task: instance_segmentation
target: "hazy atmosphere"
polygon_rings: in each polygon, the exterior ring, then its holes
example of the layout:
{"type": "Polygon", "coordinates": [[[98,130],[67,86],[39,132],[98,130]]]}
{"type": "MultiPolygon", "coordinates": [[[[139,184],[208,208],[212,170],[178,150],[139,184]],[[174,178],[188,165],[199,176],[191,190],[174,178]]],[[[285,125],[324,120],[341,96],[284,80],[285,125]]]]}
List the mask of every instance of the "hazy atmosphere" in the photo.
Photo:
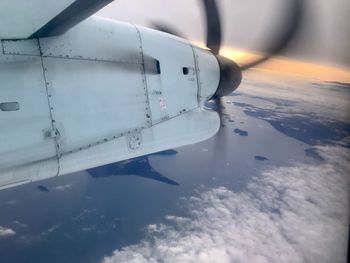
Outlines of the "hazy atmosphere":
{"type": "Polygon", "coordinates": [[[223,26],[219,26],[215,1],[183,0],[116,0],[93,16],[81,21],[109,1],[103,0],[32,0],[0,0],[0,172],[0,263],[178,263],[349,263],[350,176],[350,0],[218,0],[223,26]],[[147,29],[156,24],[173,30],[191,42],[161,32],[147,29]],[[299,20],[301,10],[286,3],[304,3],[303,18],[299,20]],[[208,42],[203,8],[208,15],[208,42]],[[303,23],[297,34],[293,34],[299,21],[303,23]],[[223,44],[219,33],[222,28],[223,44]]]}
{"type": "MultiPolygon", "coordinates": [[[[350,26],[348,22],[350,11],[350,3],[346,0],[305,0],[303,27],[289,53],[290,56],[315,62],[320,62],[332,65],[350,66],[350,39],[350,26]]],[[[287,1],[271,0],[260,1],[254,0],[223,0],[219,1],[224,27],[224,47],[237,48],[251,50],[263,50],[268,46],[272,36],[277,33],[286,14],[287,1]]],[[[117,0],[98,13],[102,16],[148,26],[152,21],[163,22],[174,27],[178,32],[182,32],[186,37],[194,41],[203,41],[205,34],[204,29],[202,7],[197,0],[151,0],[147,1],[131,0],[117,0]]]]}

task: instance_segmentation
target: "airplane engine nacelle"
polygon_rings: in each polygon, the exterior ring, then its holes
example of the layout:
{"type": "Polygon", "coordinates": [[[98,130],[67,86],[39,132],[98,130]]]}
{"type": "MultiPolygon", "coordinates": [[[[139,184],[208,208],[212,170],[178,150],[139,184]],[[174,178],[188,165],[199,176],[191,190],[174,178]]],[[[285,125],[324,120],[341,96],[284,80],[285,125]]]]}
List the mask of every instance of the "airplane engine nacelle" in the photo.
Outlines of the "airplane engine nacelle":
{"type": "Polygon", "coordinates": [[[92,17],[59,36],[18,41],[2,40],[0,56],[0,145],[0,189],[59,175],[63,175],[131,158],[202,141],[214,135],[219,130],[220,120],[217,113],[201,107],[202,101],[211,98],[216,91],[220,81],[220,68],[215,56],[208,51],[195,47],[185,40],[160,32],[124,23],[92,17]]]}

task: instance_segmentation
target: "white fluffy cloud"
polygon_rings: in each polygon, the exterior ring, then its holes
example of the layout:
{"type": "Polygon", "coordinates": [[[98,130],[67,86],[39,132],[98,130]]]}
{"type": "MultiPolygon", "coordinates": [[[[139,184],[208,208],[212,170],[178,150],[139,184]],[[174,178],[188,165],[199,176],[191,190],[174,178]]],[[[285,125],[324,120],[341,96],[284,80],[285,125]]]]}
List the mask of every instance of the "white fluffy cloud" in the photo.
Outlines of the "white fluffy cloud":
{"type": "Polygon", "coordinates": [[[339,147],[340,148],[319,148],[322,155],[329,163],[317,166],[313,165],[297,164],[292,167],[272,168],[253,180],[246,191],[239,193],[233,192],[223,187],[204,192],[198,197],[191,197],[185,201],[191,210],[191,217],[187,218],[167,215],[165,224],[151,225],[147,228],[147,236],[142,242],[115,251],[112,256],[104,258],[104,263],[125,262],[261,262],[346,262],[346,256],[348,236],[349,201],[349,177],[346,172],[349,167],[349,151],[339,147]]]}
{"type": "Polygon", "coordinates": [[[15,231],[9,228],[5,228],[0,226],[0,237],[6,237],[15,235],[16,233],[15,231]]]}

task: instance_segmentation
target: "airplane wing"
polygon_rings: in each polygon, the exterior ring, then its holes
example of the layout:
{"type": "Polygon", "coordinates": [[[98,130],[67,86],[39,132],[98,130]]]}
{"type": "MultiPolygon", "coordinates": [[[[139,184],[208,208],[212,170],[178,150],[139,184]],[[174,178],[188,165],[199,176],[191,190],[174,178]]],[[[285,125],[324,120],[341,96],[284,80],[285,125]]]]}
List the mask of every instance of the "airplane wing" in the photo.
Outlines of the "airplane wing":
{"type": "Polygon", "coordinates": [[[65,32],[72,27],[86,18],[90,16],[114,0],[30,0],[2,0],[0,3],[0,39],[23,39],[43,37],[53,36],[61,34],[65,32]]]}

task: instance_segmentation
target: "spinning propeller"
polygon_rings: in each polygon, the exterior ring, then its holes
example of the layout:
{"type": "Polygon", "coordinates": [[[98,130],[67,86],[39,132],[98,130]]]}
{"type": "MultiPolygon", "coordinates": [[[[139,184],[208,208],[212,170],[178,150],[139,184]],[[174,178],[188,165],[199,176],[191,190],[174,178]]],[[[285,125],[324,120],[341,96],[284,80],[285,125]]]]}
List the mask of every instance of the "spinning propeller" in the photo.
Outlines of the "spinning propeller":
{"type": "MultiPolygon", "coordinates": [[[[215,108],[219,115],[222,121],[223,116],[222,111],[224,108],[222,98],[223,97],[228,95],[238,88],[242,79],[242,72],[265,62],[275,55],[285,50],[296,35],[301,25],[301,21],[303,9],[303,0],[284,0],[289,3],[288,12],[284,26],[278,34],[273,38],[269,47],[265,49],[264,55],[260,58],[243,65],[238,65],[233,61],[220,55],[219,56],[222,42],[222,32],[221,17],[216,0],[200,0],[204,8],[206,25],[206,45],[217,59],[220,67],[220,80],[219,85],[215,93],[211,99],[215,102],[215,108]]],[[[219,129],[219,135],[215,137],[215,149],[218,149],[220,153],[224,152],[224,158],[218,161],[222,162],[222,167],[226,167],[226,158],[228,155],[229,148],[227,145],[227,129],[219,129]]],[[[168,33],[184,38],[170,26],[153,22],[153,28],[168,33]]]]}
{"type": "MultiPolygon", "coordinates": [[[[290,3],[286,26],[274,40],[270,47],[265,50],[263,57],[244,65],[239,65],[227,58],[219,55],[222,41],[222,32],[221,17],[216,0],[201,0],[204,7],[205,13],[206,28],[207,30],[206,45],[216,57],[220,66],[220,83],[213,97],[216,102],[219,114],[222,108],[221,98],[230,94],[240,85],[242,77],[242,72],[265,62],[273,56],[283,51],[289,44],[296,34],[301,25],[301,19],[303,8],[303,0],[288,0],[290,3]]],[[[181,37],[181,34],[178,33],[169,26],[157,23],[153,23],[153,28],[168,33],[181,37]]]]}

